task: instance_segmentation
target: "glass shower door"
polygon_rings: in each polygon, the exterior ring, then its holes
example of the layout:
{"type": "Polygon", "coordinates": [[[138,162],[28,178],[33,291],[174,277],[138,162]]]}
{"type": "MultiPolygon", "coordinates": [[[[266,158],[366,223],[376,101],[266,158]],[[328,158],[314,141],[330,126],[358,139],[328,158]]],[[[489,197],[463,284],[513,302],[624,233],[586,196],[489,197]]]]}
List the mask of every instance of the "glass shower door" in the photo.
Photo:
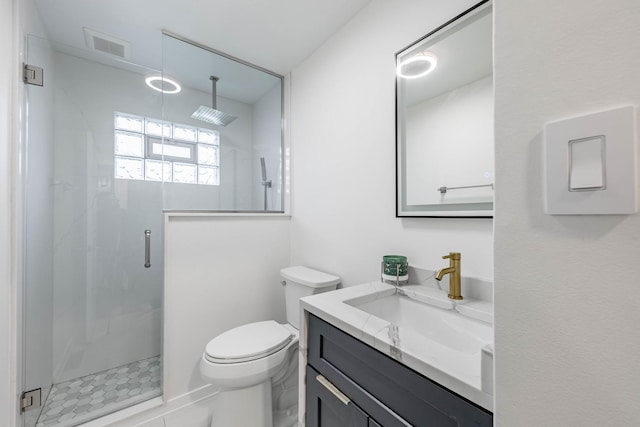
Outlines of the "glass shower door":
{"type": "Polygon", "coordinates": [[[25,152],[25,215],[23,369],[25,390],[41,389],[41,407],[25,410],[24,425],[73,426],[161,394],[161,331],[163,274],[162,241],[163,177],[145,157],[147,142],[146,130],[154,119],[162,119],[162,95],[144,86],[144,78],[152,72],[132,64],[115,62],[29,35],[26,42],[26,62],[44,69],[44,86],[27,85],[26,90],[27,122],[25,152]]]}

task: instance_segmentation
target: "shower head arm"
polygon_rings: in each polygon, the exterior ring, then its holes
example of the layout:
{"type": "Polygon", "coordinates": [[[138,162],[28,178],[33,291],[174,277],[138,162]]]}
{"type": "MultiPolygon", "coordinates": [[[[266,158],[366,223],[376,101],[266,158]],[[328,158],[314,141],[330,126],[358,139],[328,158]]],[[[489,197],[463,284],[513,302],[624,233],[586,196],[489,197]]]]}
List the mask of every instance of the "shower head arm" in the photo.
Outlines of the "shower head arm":
{"type": "Polygon", "coordinates": [[[217,97],[217,81],[220,79],[217,77],[212,75],[211,77],[210,75],[210,79],[212,82],[212,107],[214,110],[217,109],[217,101],[216,103],[217,97]]]}

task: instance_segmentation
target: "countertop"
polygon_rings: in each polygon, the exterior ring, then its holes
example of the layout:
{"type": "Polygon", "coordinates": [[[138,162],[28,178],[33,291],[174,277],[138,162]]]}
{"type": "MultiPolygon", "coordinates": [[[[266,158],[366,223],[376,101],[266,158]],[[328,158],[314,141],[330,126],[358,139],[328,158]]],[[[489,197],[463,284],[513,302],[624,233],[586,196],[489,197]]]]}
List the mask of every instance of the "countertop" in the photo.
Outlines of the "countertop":
{"type": "MultiPolygon", "coordinates": [[[[352,304],[362,302],[371,301],[384,296],[400,293],[443,310],[453,310],[459,314],[471,318],[472,326],[478,326],[483,332],[482,343],[485,353],[492,355],[493,336],[492,325],[492,305],[491,301],[466,300],[462,303],[455,303],[446,297],[447,292],[419,285],[396,286],[378,281],[372,282],[315,295],[301,299],[300,358],[300,397],[304,396],[304,374],[307,356],[307,313],[311,313],[408,367],[489,411],[493,411],[493,397],[491,393],[492,378],[486,378],[483,385],[481,370],[481,352],[479,347],[477,353],[462,352],[437,343],[410,329],[400,327],[356,308],[352,304]]],[[[300,424],[304,426],[304,399],[300,399],[300,424]]],[[[485,376],[493,376],[491,372],[485,376]]]]}

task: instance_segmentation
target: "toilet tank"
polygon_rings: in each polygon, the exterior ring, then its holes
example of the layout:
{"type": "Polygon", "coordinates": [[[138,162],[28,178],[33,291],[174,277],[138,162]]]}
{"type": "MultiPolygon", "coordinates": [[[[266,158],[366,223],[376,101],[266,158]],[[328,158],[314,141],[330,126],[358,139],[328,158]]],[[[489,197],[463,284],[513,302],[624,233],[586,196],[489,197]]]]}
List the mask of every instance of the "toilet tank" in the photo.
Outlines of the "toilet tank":
{"type": "Polygon", "coordinates": [[[282,269],[280,273],[285,280],[285,300],[286,306],[287,322],[299,330],[299,300],[304,297],[329,291],[334,290],[340,281],[340,277],[302,266],[295,266],[282,269]]]}

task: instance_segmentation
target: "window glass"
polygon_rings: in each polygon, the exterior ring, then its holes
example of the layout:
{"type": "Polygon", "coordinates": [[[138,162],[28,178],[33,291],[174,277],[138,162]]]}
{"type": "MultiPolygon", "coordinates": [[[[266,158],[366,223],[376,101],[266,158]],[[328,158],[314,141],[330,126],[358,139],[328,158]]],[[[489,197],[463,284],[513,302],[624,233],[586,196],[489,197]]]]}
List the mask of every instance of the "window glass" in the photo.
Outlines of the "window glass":
{"type": "Polygon", "coordinates": [[[220,137],[218,132],[214,130],[167,122],[161,120],[117,112],[114,115],[114,157],[115,169],[114,174],[116,178],[184,183],[206,185],[219,185],[219,169],[220,165],[219,150],[220,137]]]}
{"type": "Polygon", "coordinates": [[[172,181],[172,163],[170,162],[147,159],[145,162],[145,180],[156,181],[165,181],[169,182],[172,181]]]}
{"type": "Polygon", "coordinates": [[[144,152],[143,145],[144,136],[141,134],[119,131],[115,131],[115,155],[140,157],[144,157],[144,152]]]}
{"type": "Polygon", "coordinates": [[[146,125],[145,132],[147,135],[160,136],[158,137],[172,138],[172,127],[170,123],[166,123],[158,120],[146,119],[146,125]]]}
{"type": "Polygon", "coordinates": [[[218,165],[218,147],[216,146],[202,144],[198,144],[198,163],[206,165],[218,165]]]}
{"type": "Polygon", "coordinates": [[[115,128],[117,129],[130,131],[142,133],[144,129],[144,119],[140,117],[130,116],[119,114],[115,114],[115,128]]]}
{"type": "Polygon", "coordinates": [[[193,164],[187,164],[174,162],[173,167],[173,182],[185,183],[189,183],[196,184],[196,179],[197,167],[193,164]]]}
{"type": "Polygon", "coordinates": [[[119,157],[115,157],[115,178],[132,179],[140,180],[143,179],[143,159],[138,159],[119,157]]]}
{"type": "Polygon", "coordinates": [[[199,165],[198,170],[198,184],[205,185],[219,185],[219,180],[218,167],[212,167],[199,165]]]}
{"type": "Polygon", "coordinates": [[[195,142],[197,139],[197,128],[188,127],[180,125],[174,125],[173,132],[173,138],[179,140],[195,142]]]}
{"type": "Polygon", "coordinates": [[[183,146],[175,145],[165,142],[164,144],[159,142],[155,142],[151,144],[152,148],[152,153],[159,156],[166,156],[184,159],[191,159],[193,150],[188,147],[183,146]]]}
{"type": "Polygon", "coordinates": [[[200,129],[198,131],[198,142],[202,143],[211,144],[218,144],[219,140],[218,133],[212,131],[200,129]]]}

